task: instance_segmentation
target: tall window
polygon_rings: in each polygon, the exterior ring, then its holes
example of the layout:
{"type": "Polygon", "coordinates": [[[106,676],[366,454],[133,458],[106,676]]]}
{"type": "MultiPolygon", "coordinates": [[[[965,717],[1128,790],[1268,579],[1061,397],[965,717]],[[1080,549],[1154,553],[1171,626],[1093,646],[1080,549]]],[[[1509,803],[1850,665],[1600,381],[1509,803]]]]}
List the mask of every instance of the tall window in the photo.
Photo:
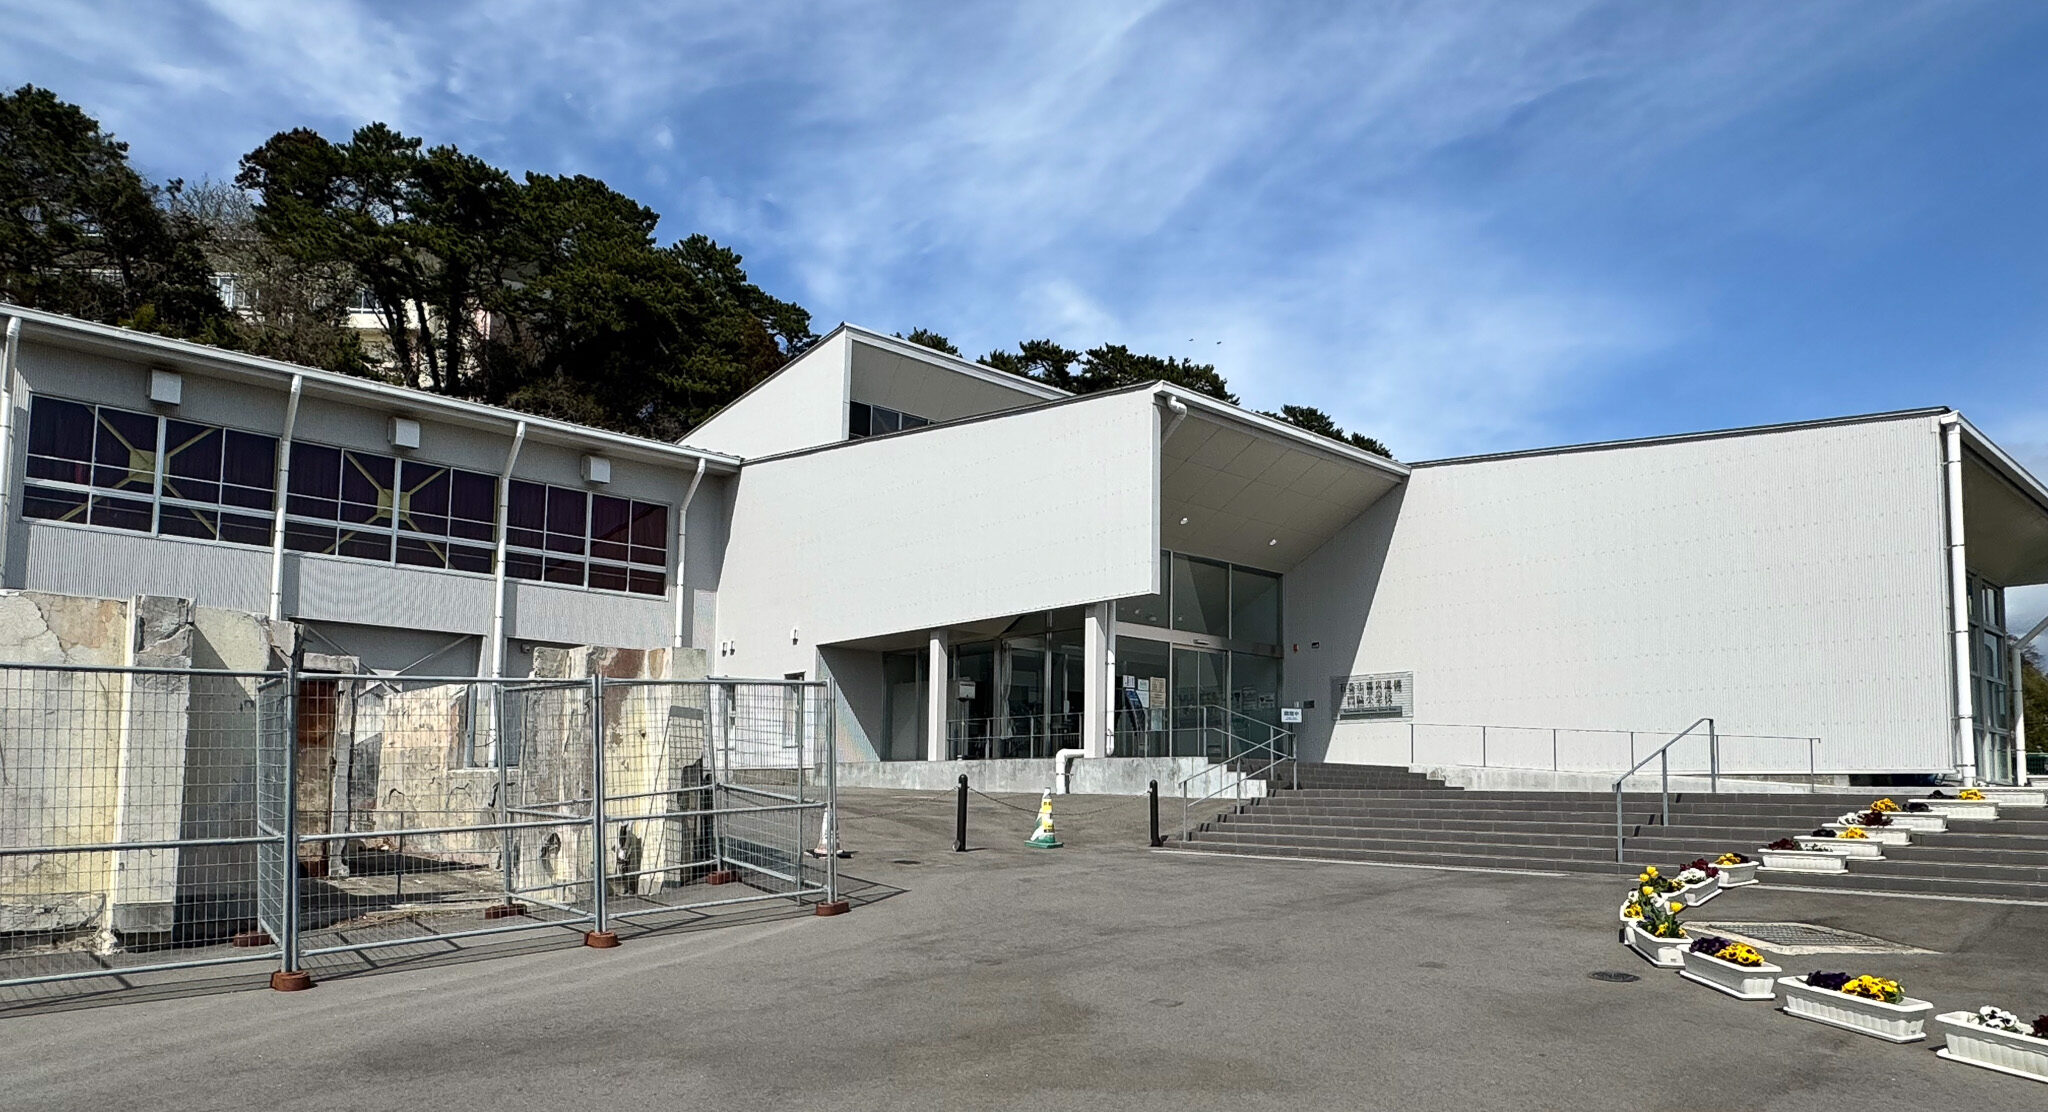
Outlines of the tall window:
{"type": "MultiPolygon", "coordinates": [[[[24,517],[256,546],[271,545],[278,438],[172,418],[39,396],[32,398],[23,507],[24,517]]],[[[497,477],[426,462],[299,441],[293,444],[284,540],[290,550],[421,567],[488,573],[495,568],[497,477]]],[[[517,480],[513,481],[506,575],[579,587],[657,595],[666,594],[669,527],[666,505],[517,480]]]]}
{"type": "Polygon", "coordinates": [[[26,517],[261,546],[270,544],[277,438],[114,408],[39,396],[32,399],[23,513],[26,517]]]}
{"type": "Polygon", "coordinates": [[[511,577],[599,589],[661,595],[666,591],[668,507],[657,504],[516,480],[512,485],[508,525],[506,574],[511,577]]]}

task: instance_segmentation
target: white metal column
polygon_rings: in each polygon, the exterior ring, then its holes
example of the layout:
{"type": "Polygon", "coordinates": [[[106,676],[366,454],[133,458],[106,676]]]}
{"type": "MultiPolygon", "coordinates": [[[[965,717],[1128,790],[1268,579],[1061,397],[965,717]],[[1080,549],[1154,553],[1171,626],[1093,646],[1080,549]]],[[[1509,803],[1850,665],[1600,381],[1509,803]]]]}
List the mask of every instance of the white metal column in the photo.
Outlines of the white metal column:
{"type": "Polygon", "coordinates": [[[947,759],[947,740],[948,706],[950,691],[950,669],[947,648],[948,640],[947,631],[942,629],[930,631],[928,644],[926,707],[927,760],[938,761],[947,759]]]}
{"type": "Polygon", "coordinates": [[[1081,746],[1088,758],[1100,758],[1110,754],[1109,728],[1112,721],[1110,700],[1113,694],[1111,664],[1109,603],[1098,603],[1086,607],[1083,636],[1084,676],[1081,732],[1081,746]]]}
{"type": "Polygon", "coordinates": [[[1943,418],[1947,538],[1949,565],[1955,712],[1954,722],[1956,771],[1966,786],[1977,784],[1977,744],[1974,713],[1969,594],[1964,536],[1961,426],[1958,416],[1952,413],[1943,418]]]}

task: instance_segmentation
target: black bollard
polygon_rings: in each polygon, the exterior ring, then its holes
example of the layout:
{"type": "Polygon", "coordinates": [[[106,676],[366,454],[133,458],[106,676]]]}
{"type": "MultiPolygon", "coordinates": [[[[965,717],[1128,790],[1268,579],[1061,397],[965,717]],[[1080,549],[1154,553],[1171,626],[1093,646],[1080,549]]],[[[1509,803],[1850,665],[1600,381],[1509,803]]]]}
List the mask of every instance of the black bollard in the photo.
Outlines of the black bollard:
{"type": "Polygon", "coordinates": [[[1163,846],[1163,840],[1160,834],[1158,781],[1150,780],[1148,789],[1150,829],[1150,845],[1155,848],[1163,846]]]}
{"type": "Polygon", "coordinates": [[[956,834],[954,848],[955,852],[966,852],[967,845],[968,775],[961,774],[958,782],[956,808],[956,834]]]}

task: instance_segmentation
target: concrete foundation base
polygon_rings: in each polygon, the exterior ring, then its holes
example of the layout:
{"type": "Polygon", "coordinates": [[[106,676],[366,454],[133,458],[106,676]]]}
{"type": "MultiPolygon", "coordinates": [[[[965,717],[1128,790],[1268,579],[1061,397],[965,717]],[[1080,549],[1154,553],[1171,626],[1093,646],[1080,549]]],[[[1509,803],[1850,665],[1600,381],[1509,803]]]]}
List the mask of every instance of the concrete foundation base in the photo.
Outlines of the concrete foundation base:
{"type": "MultiPolygon", "coordinates": [[[[842,764],[837,771],[839,786],[937,791],[956,788],[960,775],[968,776],[971,789],[987,792],[1041,792],[1055,789],[1057,769],[1053,758],[1036,759],[856,762],[842,764]]],[[[1180,796],[1180,781],[1191,778],[1188,791],[1197,798],[1228,787],[1233,798],[1259,798],[1265,794],[1265,783],[1256,780],[1230,785],[1240,775],[1200,757],[1110,757],[1072,760],[1070,793],[1074,794],[1143,795],[1151,781],[1157,780],[1162,798],[1180,796]]]]}
{"type": "MultiPolygon", "coordinates": [[[[1612,792],[1617,773],[1552,772],[1547,770],[1417,765],[1409,769],[1443,781],[1447,786],[1484,791],[1612,792]]],[[[1738,779],[1724,776],[1719,779],[1719,792],[1809,794],[1810,788],[1803,779],[1797,782],[1738,779]]],[[[1714,784],[1708,776],[1673,774],[1669,782],[1671,792],[1709,792],[1714,784]]],[[[1634,776],[1625,788],[1632,793],[1659,791],[1660,780],[1654,769],[1634,776]]]]}

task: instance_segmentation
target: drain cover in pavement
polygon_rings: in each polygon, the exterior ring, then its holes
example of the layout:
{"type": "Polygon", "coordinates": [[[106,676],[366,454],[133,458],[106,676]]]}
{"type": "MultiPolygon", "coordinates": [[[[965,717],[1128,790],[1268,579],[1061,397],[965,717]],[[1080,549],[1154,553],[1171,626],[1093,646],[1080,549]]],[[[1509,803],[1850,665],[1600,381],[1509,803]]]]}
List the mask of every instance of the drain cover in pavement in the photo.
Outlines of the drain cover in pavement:
{"type": "Polygon", "coordinates": [[[1932,953],[1924,949],[1851,931],[1813,924],[1789,922],[1688,923],[1688,932],[1693,935],[1708,934],[1723,936],[1780,954],[1793,955],[1839,953],[1932,953]]]}
{"type": "Polygon", "coordinates": [[[1630,983],[1639,981],[1641,977],[1632,973],[1602,970],[1589,973],[1588,977],[1593,980],[1612,983],[1630,983]]]}

